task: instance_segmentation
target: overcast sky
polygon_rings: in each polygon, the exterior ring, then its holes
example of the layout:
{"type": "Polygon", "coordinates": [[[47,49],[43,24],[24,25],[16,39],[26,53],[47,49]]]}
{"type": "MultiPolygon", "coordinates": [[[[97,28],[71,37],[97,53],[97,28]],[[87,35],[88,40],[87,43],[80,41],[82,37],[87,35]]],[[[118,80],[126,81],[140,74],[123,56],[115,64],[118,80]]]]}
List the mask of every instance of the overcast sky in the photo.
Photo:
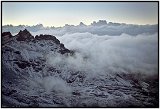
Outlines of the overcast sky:
{"type": "Polygon", "coordinates": [[[40,23],[44,25],[45,26],[53,26],[57,27],[59,26],[63,26],[66,24],[70,24],[77,25],[81,22],[82,22],[88,25],[93,21],[104,20],[115,22],[123,23],[136,24],[157,24],[158,22],[158,2],[3,2],[2,7],[2,25],[10,24],[14,25],[18,25],[22,24],[27,25],[35,25],[40,23]]]}

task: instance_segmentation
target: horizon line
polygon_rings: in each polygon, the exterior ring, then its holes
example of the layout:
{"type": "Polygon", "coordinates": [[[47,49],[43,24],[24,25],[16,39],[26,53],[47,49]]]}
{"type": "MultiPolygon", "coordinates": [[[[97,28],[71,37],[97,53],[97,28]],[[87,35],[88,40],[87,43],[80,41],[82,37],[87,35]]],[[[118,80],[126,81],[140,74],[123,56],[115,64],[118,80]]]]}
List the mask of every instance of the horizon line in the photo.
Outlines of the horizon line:
{"type": "Polygon", "coordinates": [[[102,21],[106,21],[107,24],[112,23],[124,24],[129,25],[156,25],[159,23],[151,24],[143,24],[129,23],[119,22],[115,22],[104,20],[99,20],[97,21],[93,21],[92,23],[88,24],[88,25],[82,22],[78,22],[80,23],[78,25],[74,24],[65,24],[60,26],[56,26],[52,25],[54,26],[45,25],[42,23],[32,24],[34,25],[20,24],[16,25],[12,24],[7,24],[1,25],[2,27],[5,26],[9,25],[16,26],[30,26],[43,25],[43,27],[53,27],[58,28],[59,27],[63,27],[67,25],[72,26],[77,26],[81,24],[82,23],[87,26],[92,25],[93,22],[99,23],[97,22],[102,21]]]}

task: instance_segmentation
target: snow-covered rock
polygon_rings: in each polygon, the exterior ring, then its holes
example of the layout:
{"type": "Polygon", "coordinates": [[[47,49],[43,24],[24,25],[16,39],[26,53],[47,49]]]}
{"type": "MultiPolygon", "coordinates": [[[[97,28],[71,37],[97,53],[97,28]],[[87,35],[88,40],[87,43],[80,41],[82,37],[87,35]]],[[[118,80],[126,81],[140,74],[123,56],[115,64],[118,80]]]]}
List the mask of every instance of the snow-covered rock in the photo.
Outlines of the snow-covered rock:
{"type": "MultiPolygon", "coordinates": [[[[2,107],[158,107],[158,78],[151,79],[153,78],[145,79],[137,78],[137,76],[132,74],[128,74],[121,72],[106,74],[101,75],[101,73],[96,75],[97,76],[92,75],[92,71],[81,71],[73,65],[68,65],[67,61],[70,59],[75,58],[75,51],[68,50],[55,36],[49,35],[41,35],[33,37],[27,30],[23,30],[25,31],[20,31],[17,35],[7,38],[11,41],[5,41],[2,46],[2,107]],[[150,79],[150,83],[146,81],[150,79]]],[[[11,36],[10,33],[2,33],[3,37],[11,36]]]]}

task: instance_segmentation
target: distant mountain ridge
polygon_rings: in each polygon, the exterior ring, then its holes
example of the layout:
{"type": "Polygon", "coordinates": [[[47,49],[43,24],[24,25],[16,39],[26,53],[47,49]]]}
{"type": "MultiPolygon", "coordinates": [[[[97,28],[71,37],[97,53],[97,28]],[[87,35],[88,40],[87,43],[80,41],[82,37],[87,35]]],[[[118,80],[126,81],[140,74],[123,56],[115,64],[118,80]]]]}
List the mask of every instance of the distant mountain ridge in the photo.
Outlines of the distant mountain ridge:
{"type": "Polygon", "coordinates": [[[35,33],[36,32],[45,30],[48,31],[53,31],[53,34],[58,35],[64,35],[66,33],[86,32],[93,33],[91,34],[104,35],[109,35],[113,36],[123,34],[121,33],[125,33],[131,35],[135,35],[139,34],[146,33],[152,34],[157,32],[158,28],[158,24],[152,25],[136,25],[132,24],[118,23],[108,22],[105,20],[99,20],[98,22],[94,21],[90,25],[86,25],[82,22],[80,22],[80,24],[75,26],[75,25],[64,24],[66,25],[62,27],[54,27],[54,25],[51,27],[45,27],[41,24],[34,25],[32,26],[22,25],[16,26],[10,25],[6,25],[2,26],[2,32],[6,32],[10,31],[12,34],[16,34],[17,33],[21,30],[27,29],[28,30],[31,32],[35,33]],[[63,33],[60,33],[61,32],[63,33]]]}

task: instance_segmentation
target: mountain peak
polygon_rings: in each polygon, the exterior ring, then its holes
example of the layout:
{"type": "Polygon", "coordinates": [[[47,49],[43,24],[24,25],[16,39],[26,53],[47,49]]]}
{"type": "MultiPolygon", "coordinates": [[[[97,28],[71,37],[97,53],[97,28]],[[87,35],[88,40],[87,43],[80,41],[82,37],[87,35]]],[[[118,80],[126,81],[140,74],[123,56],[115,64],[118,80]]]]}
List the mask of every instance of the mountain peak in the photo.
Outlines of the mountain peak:
{"type": "Polygon", "coordinates": [[[12,34],[9,32],[3,32],[2,35],[2,37],[7,36],[12,37],[12,34]]]}
{"type": "Polygon", "coordinates": [[[49,35],[44,35],[40,34],[39,37],[37,34],[35,37],[36,40],[51,40],[55,42],[56,44],[60,44],[60,42],[55,36],[49,35]]]}
{"type": "Polygon", "coordinates": [[[80,22],[79,26],[87,26],[82,22],[80,22]]]}
{"type": "Polygon", "coordinates": [[[24,31],[20,30],[20,32],[15,36],[17,36],[17,40],[20,41],[30,40],[30,39],[34,38],[27,29],[23,30],[24,31]]]}
{"type": "Polygon", "coordinates": [[[30,34],[31,35],[29,31],[26,29],[22,30],[24,31],[20,30],[21,31],[17,34],[21,35],[24,34],[30,34]]]}
{"type": "Polygon", "coordinates": [[[93,24],[92,22],[91,25],[96,26],[106,25],[107,23],[107,21],[105,20],[99,20],[98,22],[94,21],[93,20],[93,24]]]}

